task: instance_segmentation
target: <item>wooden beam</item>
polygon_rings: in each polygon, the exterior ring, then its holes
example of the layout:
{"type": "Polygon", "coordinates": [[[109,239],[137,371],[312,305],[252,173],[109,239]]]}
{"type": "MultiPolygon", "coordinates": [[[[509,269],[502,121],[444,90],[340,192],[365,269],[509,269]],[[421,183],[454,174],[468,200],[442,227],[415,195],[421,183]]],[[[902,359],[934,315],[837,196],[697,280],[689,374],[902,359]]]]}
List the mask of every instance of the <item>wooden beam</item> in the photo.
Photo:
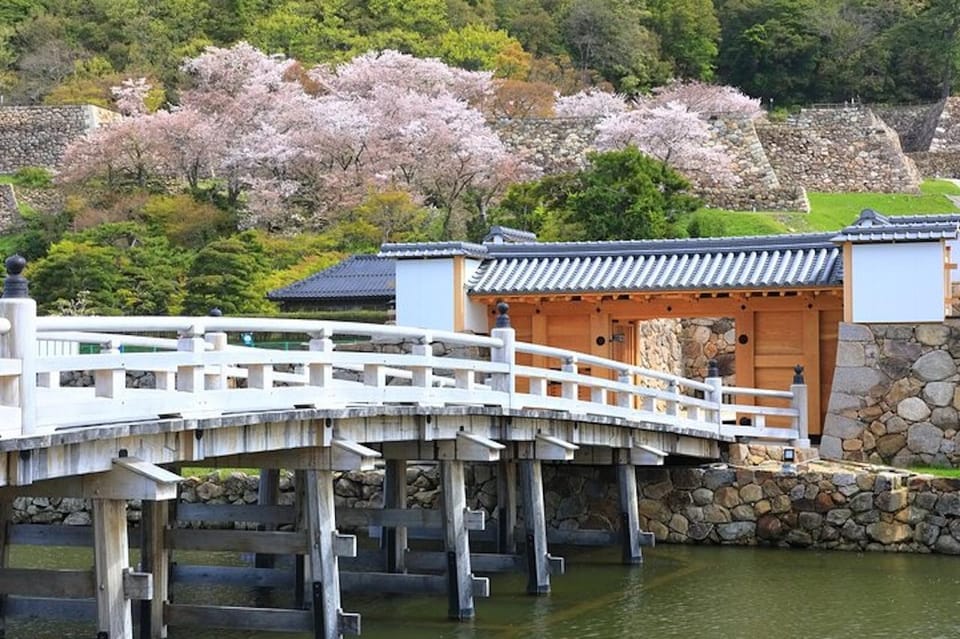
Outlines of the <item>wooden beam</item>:
{"type": "Polygon", "coordinates": [[[448,615],[451,619],[464,620],[473,618],[475,614],[473,598],[473,578],[470,560],[469,540],[464,518],[466,507],[464,468],[464,462],[460,460],[445,460],[440,462],[441,468],[441,486],[444,521],[443,531],[445,548],[448,557],[447,572],[448,615]]]}
{"type": "MultiPolygon", "coordinates": [[[[447,581],[444,575],[406,574],[376,572],[372,573],[348,572],[341,572],[341,584],[344,592],[353,593],[427,594],[445,594],[447,589],[447,581]]],[[[471,583],[471,597],[489,597],[489,579],[473,577],[471,583]]]]}
{"type": "Polygon", "coordinates": [[[42,481],[26,486],[10,486],[0,489],[3,494],[21,496],[73,497],[91,499],[142,500],[163,501],[177,498],[177,483],[184,481],[182,477],[155,465],[133,457],[121,457],[113,460],[113,468],[106,472],[42,481]]]}
{"type": "Polygon", "coordinates": [[[525,541],[525,553],[527,561],[527,593],[537,595],[550,593],[550,573],[548,559],[548,553],[541,464],[539,460],[524,459],[519,461],[521,499],[524,515],[525,541]]]}
{"type": "Polygon", "coordinates": [[[622,561],[627,564],[637,564],[643,561],[639,534],[640,530],[639,523],[638,494],[636,472],[635,467],[631,464],[618,464],[617,469],[621,516],[621,525],[622,561]]]}
{"type": "Polygon", "coordinates": [[[166,547],[166,533],[169,520],[169,501],[142,501],[141,524],[141,568],[153,575],[154,597],[142,603],[140,610],[140,638],[145,639],[166,639],[167,629],[163,614],[163,608],[169,598],[169,580],[170,554],[166,547]]]}
{"type": "MultiPolygon", "coordinates": [[[[383,508],[399,511],[405,511],[407,506],[407,462],[403,460],[387,460],[385,467],[383,495],[383,508]]],[[[392,573],[406,573],[405,563],[407,544],[407,526],[394,526],[384,527],[381,544],[385,551],[384,556],[386,571],[392,573]]]]}
{"type": "Polygon", "coordinates": [[[58,598],[92,598],[96,595],[95,573],[91,570],[36,569],[14,568],[0,569],[0,593],[7,595],[17,595],[31,597],[58,598]]]}
{"type": "Polygon", "coordinates": [[[499,459],[500,451],[506,448],[503,444],[477,434],[464,431],[459,431],[455,440],[443,440],[437,442],[437,455],[440,460],[454,460],[480,462],[493,462],[499,459]]]}

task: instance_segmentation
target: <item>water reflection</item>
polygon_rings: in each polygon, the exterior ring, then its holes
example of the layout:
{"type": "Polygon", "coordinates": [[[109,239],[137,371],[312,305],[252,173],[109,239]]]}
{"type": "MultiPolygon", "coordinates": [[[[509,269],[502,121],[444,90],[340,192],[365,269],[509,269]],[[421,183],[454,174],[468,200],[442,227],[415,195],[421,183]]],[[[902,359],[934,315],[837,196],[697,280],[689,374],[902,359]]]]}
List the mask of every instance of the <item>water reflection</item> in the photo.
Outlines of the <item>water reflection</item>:
{"type": "MultiPolygon", "coordinates": [[[[568,574],[553,579],[553,593],[544,597],[526,596],[524,575],[495,575],[491,582],[492,598],[477,600],[477,620],[460,624],[445,620],[446,601],[443,597],[345,596],[343,609],[363,614],[363,639],[626,639],[645,635],[665,639],[750,638],[771,635],[781,638],[952,638],[960,634],[954,611],[960,603],[960,558],[941,556],[840,553],[743,548],[712,548],[665,546],[646,551],[647,563],[641,567],[620,566],[616,549],[583,553],[550,549],[568,559],[568,574]]],[[[11,639],[69,639],[94,636],[93,624],[11,620],[6,636],[11,639]]],[[[177,600],[231,604],[254,600],[256,589],[177,587],[177,600]]],[[[222,639],[228,636],[223,630],[172,627],[169,639],[222,639]]],[[[304,639],[311,636],[229,631],[229,639],[304,639]]],[[[89,555],[71,561],[69,553],[57,553],[59,567],[89,567],[89,555]]],[[[293,592],[276,592],[273,599],[277,604],[290,605],[293,592]]]]}

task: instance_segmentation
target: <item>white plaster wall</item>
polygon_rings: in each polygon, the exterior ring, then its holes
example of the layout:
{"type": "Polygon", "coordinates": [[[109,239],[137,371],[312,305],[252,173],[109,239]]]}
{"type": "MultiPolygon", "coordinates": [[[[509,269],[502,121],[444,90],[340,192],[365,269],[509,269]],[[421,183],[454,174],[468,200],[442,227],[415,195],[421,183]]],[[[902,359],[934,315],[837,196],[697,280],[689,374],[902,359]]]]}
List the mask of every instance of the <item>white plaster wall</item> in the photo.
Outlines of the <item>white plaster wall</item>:
{"type": "Polygon", "coordinates": [[[398,260],[396,268],[396,321],[398,325],[445,330],[454,330],[454,262],[452,258],[443,259],[424,259],[398,260]]]}
{"type": "Polygon", "coordinates": [[[943,321],[945,313],[944,266],[944,250],[939,242],[854,245],[852,261],[853,291],[853,322],[914,322],[943,321]]]}
{"type": "Polygon", "coordinates": [[[473,259],[465,259],[465,271],[463,280],[465,284],[465,290],[461,293],[466,299],[464,316],[464,330],[479,333],[485,334],[489,332],[489,322],[487,314],[487,305],[472,301],[467,295],[466,288],[475,272],[481,265],[481,261],[473,259]]]}

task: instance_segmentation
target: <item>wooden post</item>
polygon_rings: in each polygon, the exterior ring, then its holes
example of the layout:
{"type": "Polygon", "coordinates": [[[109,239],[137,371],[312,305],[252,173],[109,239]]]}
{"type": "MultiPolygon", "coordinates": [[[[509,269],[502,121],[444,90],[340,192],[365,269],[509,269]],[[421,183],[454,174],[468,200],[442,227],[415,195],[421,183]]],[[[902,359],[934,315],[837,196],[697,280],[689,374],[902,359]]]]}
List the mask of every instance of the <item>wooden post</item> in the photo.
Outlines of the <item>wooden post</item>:
{"type": "Polygon", "coordinates": [[[622,549],[623,564],[637,564],[643,561],[640,539],[637,479],[634,465],[627,463],[617,464],[621,517],[622,549]]]}
{"type": "MultiPolygon", "coordinates": [[[[9,535],[13,512],[13,499],[8,497],[4,497],[0,499],[0,569],[9,567],[9,535]]],[[[0,639],[5,639],[6,633],[6,611],[7,595],[0,595],[0,639]]]]}
{"type": "MultiPolygon", "coordinates": [[[[211,368],[214,372],[209,372],[210,369],[206,369],[204,387],[208,390],[225,390],[228,385],[228,379],[225,366],[220,365],[211,368]]],[[[228,336],[226,332],[218,331],[214,332],[209,332],[204,335],[204,341],[212,346],[212,351],[225,351],[228,345],[228,336]]],[[[218,308],[212,308],[208,314],[212,317],[222,317],[222,311],[218,308]]]]}
{"type": "Polygon", "coordinates": [[[27,261],[18,254],[7,259],[5,264],[7,273],[3,286],[3,295],[0,299],[0,316],[10,322],[11,329],[0,337],[0,357],[21,360],[21,372],[19,376],[11,376],[0,379],[0,405],[7,407],[16,407],[20,409],[20,419],[18,424],[13,420],[0,426],[0,436],[5,438],[36,433],[36,365],[37,359],[36,302],[28,297],[27,280],[21,275],[27,261]]]}
{"type": "Polygon", "coordinates": [[[498,464],[497,521],[498,530],[497,543],[497,552],[503,554],[514,554],[516,550],[515,530],[517,523],[517,471],[516,462],[509,460],[500,460],[498,464]]]}
{"type": "Polygon", "coordinates": [[[93,499],[93,515],[96,586],[97,620],[98,639],[133,639],[133,627],[130,600],[126,598],[124,588],[124,571],[129,568],[126,504],[124,499],[93,499]]]}
{"type": "MultiPolygon", "coordinates": [[[[260,469],[258,492],[258,504],[262,506],[274,506],[278,504],[279,490],[279,469],[260,469]]],[[[275,563],[275,556],[270,554],[257,553],[254,560],[255,567],[262,568],[273,568],[275,563]]],[[[274,530],[275,526],[271,524],[265,524],[263,530],[274,530]]]]}
{"type": "MultiPolygon", "coordinates": [[[[306,470],[295,470],[294,474],[296,531],[307,531],[306,492],[306,470]]],[[[307,585],[306,560],[305,555],[297,554],[294,559],[295,565],[294,604],[296,608],[303,609],[307,608],[307,603],[305,593],[307,585]]]]}
{"type": "Polygon", "coordinates": [[[311,593],[313,602],[314,630],[316,639],[338,639],[342,636],[340,630],[341,601],[338,559],[334,549],[334,539],[336,534],[333,482],[333,470],[306,470],[305,475],[305,510],[308,535],[308,552],[311,593]]]}
{"type": "Polygon", "coordinates": [[[705,399],[715,405],[716,409],[710,409],[710,414],[718,428],[718,435],[722,429],[722,390],[723,380],[720,376],[718,364],[717,360],[711,359],[708,363],[707,375],[703,381],[711,387],[711,390],[706,393],[705,399]]]}
{"type": "Polygon", "coordinates": [[[809,416],[808,389],[803,376],[803,366],[798,364],[794,369],[795,373],[791,387],[791,391],[793,395],[791,403],[792,407],[799,412],[796,425],[798,433],[798,439],[793,442],[793,445],[798,448],[810,448],[809,429],[809,416]]]}
{"type": "Polygon", "coordinates": [[[507,364],[509,368],[508,372],[493,374],[490,384],[493,390],[506,394],[503,403],[503,408],[510,408],[512,404],[512,397],[515,392],[516,375],[515,370],[515,331],[510,325],[510,319],[508,314],[509,306],[501,301],[497,306],[498,315],[495,326],[491,333],[491,337],[502,340],[503,346],[491,349],[491,362],[507,364]]]}
{"type": "Polygon", "coordinates": [[[448,615],[451,619],[462,620],[473,618],[475,614],[473,596],[473,579],[471,567],[468,532],[465,521],[466,504],[464,462],[457,460],[442,460],[440,464],[441,476],[444,539],[447,559],[448,599],[448,615]]]}
{"type": "Polygon", "coordinates": [[[164,605],[169,601],[169,580],[170,556],[165,544],[165,539],[170,510],[168,501],[143,500],[142,505],[141,534],[141,571],[152,573],[154,596],[152,600],[141,601],[140,618],[140,639],[166,639],[167,629],[164,618],[164,605]]]}
{"type": "Polygon", "coordinates": [[[526,543],[525,548],[528,572],[527,593],[537,595],[550,593],[550,578],[541,465],[539,460],[524,459],[519,462],[520,466],[520,482],[523,506],[526,543]]]}
{"type": "MultiPolygon", "coordinates": [[[[384,508],[403,509],[407,508],[407,483],[406,476],[407,464],[405,460],[397,460],[391,459],[386,461],[384,480],[384,508]]],[[[402,526],[384,527],[382,536],[385,555],[385,570],[394,573],[406,573],[405,556],[407,545],[407,528],[402,526]]]]}

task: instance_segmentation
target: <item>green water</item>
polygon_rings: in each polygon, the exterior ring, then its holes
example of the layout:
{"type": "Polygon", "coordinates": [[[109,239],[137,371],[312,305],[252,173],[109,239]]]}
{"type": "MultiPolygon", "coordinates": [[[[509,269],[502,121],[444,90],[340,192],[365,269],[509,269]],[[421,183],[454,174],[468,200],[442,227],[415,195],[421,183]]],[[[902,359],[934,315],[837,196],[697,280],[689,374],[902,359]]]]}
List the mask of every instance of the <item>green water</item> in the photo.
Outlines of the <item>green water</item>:
{"type": "MultiPolygon", "coordinates": [[[[615,550],[567,552],[568,574],[554,578],[552,595],[537,598],[524,594],[524,575],[497,575],[492,578],[492,598],[476,600],[477,618],[470,623],[447,622],[445,597],[345,597],[344,610],[361,613],[364,639],[454,638],[459,639],[570,639],[651,637],[669,639],[782,637],[787,638],[951,638],[960,636],[960,558],[924,555],[866,554],[724,547],[718,548],[663,546],[646,551],[646,563],[640,567],[621,566],[615,550]]],[[[8,639],[65,639],[94,637],[93,625],[10,620],[8,639]]],[[[282,637],[305,639],[310,636],[171,627],[170,639],[278,639],[282,637]]],[[[178,586],[174,594],[179,602],[241,603],[250,593],[178,586]]],[[[51,554],[49,561],[62,565],[64,554],[51,554]]]]}

